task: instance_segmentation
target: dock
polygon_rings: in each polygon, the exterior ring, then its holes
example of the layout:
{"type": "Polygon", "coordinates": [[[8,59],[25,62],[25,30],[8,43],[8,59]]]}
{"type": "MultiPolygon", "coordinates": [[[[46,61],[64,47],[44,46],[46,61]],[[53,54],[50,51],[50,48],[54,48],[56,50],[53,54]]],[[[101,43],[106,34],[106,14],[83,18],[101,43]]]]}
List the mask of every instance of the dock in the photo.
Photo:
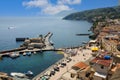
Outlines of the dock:
{"type": "Polygon", "coordinates": [[[28,39],[30,38],[28,38],[16,38],[16,42],[26,41],[24,40],[28,39]]]}
{"type": "Polygon", "coordinates": [[[50,50],[48,49],[54,49],[53,45],[51,44],[50,39],[53,34],[49,32],[45,37],[45,41],[46,49],[50,50]]]}
{"type": "MultiPolygon", "coordinates": [[[[45,37],[39,36],[38,38],[34,38],[28,39],[27,37],[27,40],[25,40],[23,44],[21,44],[23,45],[18,48],[7,50],[0,51],[0,57],[4,56],[5,55],[11,54],[13,52],[21,53],[28,52],[35,52],[48,51],[61,51],[59,49],[55,49],[51,42],[50,43],[50,39],[53,34],[54,33],[49,32],[49,33],[44,36],[45,37]]],[[[26,38],[20,38],[17,40],[21,40],[19,41],[26,39],[26,38]]]]}
{"type": "Polygon", "coordinates": [[[82,33],[80,34],[76,34],[76,36],[89,36],[91,34],[87,33],[82,33]]]}
{"type": "Polygon", "coordinates": [[[5,53],[13,52],[25,50],[27,48],[25,47],[20,47],[18,48],[7,50],[0,51],[0,55],[4,54],[5,53]]]}

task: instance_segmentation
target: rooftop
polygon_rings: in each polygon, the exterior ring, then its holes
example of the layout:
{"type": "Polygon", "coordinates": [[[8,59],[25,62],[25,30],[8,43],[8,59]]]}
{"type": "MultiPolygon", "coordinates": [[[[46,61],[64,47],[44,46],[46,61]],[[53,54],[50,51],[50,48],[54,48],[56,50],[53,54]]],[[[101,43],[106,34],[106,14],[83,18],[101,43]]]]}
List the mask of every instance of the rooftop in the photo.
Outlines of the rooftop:
{"type": "Polygon", "coordinates": [[[108,60],[107,60],[103,58],[97,57],[95,58],[91,61],[89,62],[94,63],[106,66],[107,67],[109,67],[111,65],[112,61],[112,59],[108,60]]]}
{"type": "Polygon", "coordinates": [[[85,69],[89,66],[83,62],[79,62],[72,66],[73,69],[78,69],[76,70],[81,69],[85,69]]]}

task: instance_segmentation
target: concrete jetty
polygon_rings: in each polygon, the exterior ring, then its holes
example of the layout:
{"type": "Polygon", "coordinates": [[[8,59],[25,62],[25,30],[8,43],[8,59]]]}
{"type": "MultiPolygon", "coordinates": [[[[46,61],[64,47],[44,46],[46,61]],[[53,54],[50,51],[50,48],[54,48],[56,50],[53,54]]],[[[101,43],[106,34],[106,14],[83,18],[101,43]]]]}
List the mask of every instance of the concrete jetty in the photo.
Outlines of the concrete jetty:
{"type": "Polygon", "coordinates": [[[91,34],[87,33],[82,33],[80,34],[76,34],[76,36],[89,36],[91,34]]]}
{"type": "Polygon", "coordinates": [[[18,51],[25,50],[27,48],[25,47],[20,47],[18,48],[7,50],[0,51],[0,55],[3,55],[5,53],[18,51]]]}
{"type": "Polygon", "coordinates": [[[18,52],[34,52],[47,51],[62,51],[58,49],[55,49],[53,45],[51,44],[50,39],[53,34],[49,32],[47,35],[45,35],[44,39],[43,37],[45,47],[41,48],[37,48],[29,49],[28,48],[24,50],[18,52]]]}
{"type": "Polygon", "coordinates": [[[17,52],[21,53],[28,52],[34,52],[47,51],[57,51],[57,48],[56,50],[50,41],[50,39],[53,34],[54,33],[49,32],[49,33],[44,36],[44,38],[41,34],[38,38],[33,38],[27,39],[29,38],[25,39],[25,40],[23,44],[19,46],[21,47],[18,48],[7,50],[0,51],[0,56],[3,57],[1,56],[6,55],[6,53],[10,53],[9,54],[12,52],[17,52]]]}
{"type": "Polygon", "coordinates": [[[49,32],[45,37],[45,41],[46,49],[54,49],[53,45],[51,44],[50,39],[53,34],[49,32]]]}
{"type": "Polygon", "coordinates": [[[16,42],[26,41],[24,40],[28,39],[30,38],[28,38],[16,38],[16,42]]]}

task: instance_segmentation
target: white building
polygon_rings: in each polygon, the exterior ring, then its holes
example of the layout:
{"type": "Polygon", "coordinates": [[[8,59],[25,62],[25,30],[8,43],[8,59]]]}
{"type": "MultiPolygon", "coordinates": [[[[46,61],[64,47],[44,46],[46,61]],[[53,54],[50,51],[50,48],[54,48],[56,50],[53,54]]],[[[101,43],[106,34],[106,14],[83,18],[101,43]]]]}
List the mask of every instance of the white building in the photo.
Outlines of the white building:
{"type": "Polygon", "coordinates": [[[112,64],[113,60],[112,59],[108,59],[97,57],[93,59],[90,63],[93,68],[95,71],[93,78],[93,80],[107,80],[108,71],[111,69],[112,64]]]}

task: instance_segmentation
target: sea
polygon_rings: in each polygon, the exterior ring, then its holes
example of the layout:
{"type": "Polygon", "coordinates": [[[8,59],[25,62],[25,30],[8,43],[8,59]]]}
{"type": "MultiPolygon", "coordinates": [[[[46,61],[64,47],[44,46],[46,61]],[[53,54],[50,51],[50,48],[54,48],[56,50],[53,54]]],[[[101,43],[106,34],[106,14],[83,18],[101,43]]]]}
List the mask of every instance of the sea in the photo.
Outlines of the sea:
{"type": "MultiPolygon", "coordinates": [[[[7,50],[19,47],[23,42],[16,42],[16,38],[27,38],[25,37],[33,38],[37,37],[42,34],[43,36],[47,34],[48,32],[52,32],[53,34],[53,35],[50,40],[54,43],[54,47],[57,48],[62,48],[79,46],[83,45],[82,42],[87,42],[89,41],[89,37],[87,36],[76,36],[76,34],[83,33],[91,33],[88,31],[92,25],[93,24],[86,21],[65,20],[62,19],[62,17],[0,17],[0,51],[5,50],[7,50]]],[[[52,65],[56,62],[62,58],[63,58],[63,54],[58,54],[58,52],[51,51],[41,52],[30,56],[26,56],[20,55],[21,56],[15,59],[12,59],[8,57],[4,57],[4,58],[0,60],[0,72],[5,72],[9,74],[12,72],[19,72],[23,73],[29,71],[29,70],[33,72],[34,74],[34,76],[45,70],[47,68],[52,65]]]]}

